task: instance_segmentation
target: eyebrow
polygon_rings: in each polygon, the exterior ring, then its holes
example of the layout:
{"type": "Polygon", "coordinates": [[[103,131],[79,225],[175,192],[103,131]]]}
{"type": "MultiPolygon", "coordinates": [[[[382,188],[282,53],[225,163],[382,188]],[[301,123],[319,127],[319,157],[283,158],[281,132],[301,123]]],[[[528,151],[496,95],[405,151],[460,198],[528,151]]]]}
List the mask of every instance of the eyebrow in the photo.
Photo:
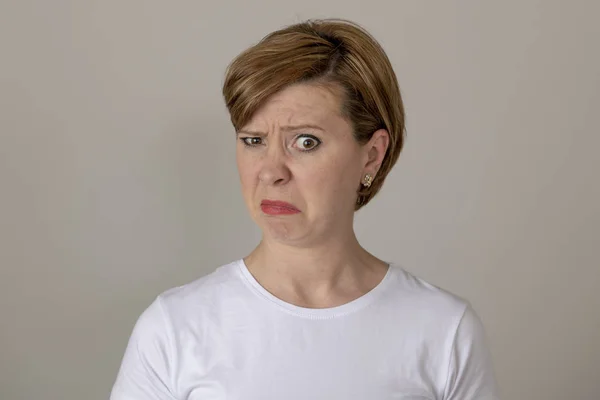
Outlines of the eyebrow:
{"type": "MultiPolygon", "coordinates": [[[[310,124],[303,124],[301,125],[291,125],[281,126],[281,130],[285,132],[301,130],[302,129],[312,129],[322,131],[324,131],[324,129],[316,125],[310,124]]],[[[255,131],[243,129],[236,132],[236,134],[245,134],[254,135],[258,136],[265,135],[265,133],[260,131],[255,131]]]]}

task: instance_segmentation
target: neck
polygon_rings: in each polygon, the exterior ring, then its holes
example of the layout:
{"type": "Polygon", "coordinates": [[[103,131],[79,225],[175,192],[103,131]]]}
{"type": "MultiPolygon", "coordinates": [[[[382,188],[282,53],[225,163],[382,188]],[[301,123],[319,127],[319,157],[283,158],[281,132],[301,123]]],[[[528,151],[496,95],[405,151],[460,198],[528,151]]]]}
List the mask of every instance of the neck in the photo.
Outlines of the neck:
{"type": "Polygon", "coordinates": [[[353,231],[350,235],[334,237],[315,245],[303,247],[272,241],[264,237],[254,251],[244,260],[249,270],[263,286],[275,294],[293,299],[300,303],[323,304],[341,292],[347,293],[339,296],[357,297],[362,293],[370,290],[380,281],[387,269],[387,264],[369,253],[360,245],[353,231]]]}

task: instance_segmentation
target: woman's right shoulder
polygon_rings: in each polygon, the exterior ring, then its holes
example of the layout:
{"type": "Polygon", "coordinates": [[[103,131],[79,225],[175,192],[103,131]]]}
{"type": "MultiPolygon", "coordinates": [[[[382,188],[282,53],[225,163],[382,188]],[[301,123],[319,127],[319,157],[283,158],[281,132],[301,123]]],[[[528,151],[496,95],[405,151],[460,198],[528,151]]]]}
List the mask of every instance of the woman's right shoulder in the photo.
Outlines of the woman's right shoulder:
{"type": "Polygon", "coordinates": [[[239,265],[239,260],[219,266],[211,272],[191,282],[165,290],[161,293],[149,304],[140,317],[141,320],[161,320],[169,325],[179,326],[186,323],[192,319],[197,320],[201,317],[213,313],[226,306],[228,299],[238,298],[246,289],[240,276],[239,265]]]}
{"type": "Polygon", "coordinates": [[[196,308],[206,306],[211,304],[214,305],[218,300],[242,289],[242,283],[240,279],[239,260],[237,260],[218,267],[211,272],[191,282],[175,287],[169,289],[161,293],[157,296],[156,301],[160,302],[165,309],[170,314],[181,309],[196,308]]]}
{"type": "Polygon", "coordinates": [[[138,318],[131,333],[120,371],[112,392],[111,399],[134,398],[148,398],[160,392],[169,393],[173,388],[172,384],[174,378],[170,375],[175,368],[179,354],[178,342],[181,337],[199,337],[207,320],[214,320],[214,313],[227,307],[227,298],[240,289],[239,266],[238,261],[220,266],[210,273],[191,282],[165,291],[157,296],[145,309],[138,318]],[[193,334],[189,335],[191,329],[193,334]]]}

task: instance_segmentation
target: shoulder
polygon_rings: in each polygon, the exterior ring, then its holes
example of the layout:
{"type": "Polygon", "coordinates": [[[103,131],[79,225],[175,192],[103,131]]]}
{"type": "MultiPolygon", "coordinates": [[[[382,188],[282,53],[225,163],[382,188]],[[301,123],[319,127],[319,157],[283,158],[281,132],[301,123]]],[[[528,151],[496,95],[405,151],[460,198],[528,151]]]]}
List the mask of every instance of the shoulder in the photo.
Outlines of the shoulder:
{"type": "Polygon", "coordinates": [[[175,354],[179,337],[190,331],[201,331],[201,325],[208,320],[215,320],[215,314],[228,307],[227,303],[233,299],[239,298],[244,289],[242,279],[240,279],[238,261],[217,267],[213,272],[186,284],[171,288],[161,293],[145,308],[136,321],[130,340],[129,346],[144,352],[158,350],[162,358],[166,357],[165,354],[175,354]]]}
{"type": "MultiPolygon", "coordinates": [[[[485,330],[480,318],[468,300],[417,277],[396,265],[394,277],[395,290],[394,307],[404,309],[403,316],[410,319],[410,324],[419,340],[426,344],[430,350],[433,348],[439,350],[436,361],[441,367],[440,372],[444,382],[443,399],[496,399],[496,389],[491,357],[488,349],[485,330]]],[[[435,351],[427,351],[430,356],[435,351]]]]}
{"type": "Polygon", "coordinates": [[[150,399],[176,399],[176,380],[174,375],[180,355],[181,335],[185,335],[186,328],[208,314],[206,310],[218,309],[219,300],[231,297],[229,292],[237,290],[241,280],[236,278],[237,264],[233,262],[222,266],[205,276],[185,285],[170,289],[158,295],[150,305],[138,317],[129,340],[117,379],[112,390],[111,399],[139,398],[150,399]]]}
{"type": "Polygon", "coordinates": [[[449,291],[439,287],[409,272],[401,266],[397,264],[391,264],[395,272],[392,274],[394,287],[393,294],[396,298],[398,306],[403,307],[407,307],[423,316],[430,316],[436,319],[444,319],[451,318],[454,322],[458,323],[470,306],[469,302],[465,299],[449,291]]]}
{"type": "Polygon", "coordinates": [[[409,324],[420,339],[428,343],[433,343],[445,349],[444,353],[449,353],[451,347],[461,341],[466,342],[479,338],[483,333],[481,321],[468,300],[428,282],[421,278],[416,276],[396,264],[393,276],[393,288],[390,292],[390,300],[388,304],[403,324],[409,324]]]}
{"type": "Polygon", "coordinates": [[[165,302],[170,302],[185,301],[206,293],[221,289],[239,279],[239,259],[230,263],[219,266],[211,272],[193,281],[183,285],[171,288],[161,293],[159,296],[165,302]]]}
{"type": "Polygon", "coordinates": [[[225,298],[233,291],[239,291],[241,286],[238,261],[219,266],[213,271],[189,283],[168,289],[157,295],[154,299],[144,310],[138,318],[137,325],[145,326],[146,330],[159,327],[164,329],[165,323],[171,323],[182,314],[187,314],[209,306],[214,306],[218,299],[225,298]]]}
{"type": "Polygon", "coordinates": [[[160,303],[163,309],[163,312],[171,318],[185,317],[185,314],[195,313],[196,314],[202,310],[218,308],[221,303],[229,299],[237,297],[245,288],[241,275],[239,267],[239,259],[230,263],[219,266],[213,271],[204,276],[186,284],[166,290],[157,296],[156,302],[160,303]]]}

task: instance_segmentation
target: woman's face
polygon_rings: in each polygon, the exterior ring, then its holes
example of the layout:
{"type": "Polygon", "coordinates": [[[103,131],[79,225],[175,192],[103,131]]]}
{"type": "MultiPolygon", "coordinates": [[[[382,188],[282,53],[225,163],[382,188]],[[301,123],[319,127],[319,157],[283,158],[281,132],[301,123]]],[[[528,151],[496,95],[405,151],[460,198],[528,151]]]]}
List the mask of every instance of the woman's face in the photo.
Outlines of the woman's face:
{"type": "Polygon", "coordinates": [[[265,238],[296,245],[309,245],[322,242],[333,235],[345,234],[351,229],[358,187],[365,173],[374,173],[368,169],[372,145],[361,146],[353,137],[351,125],[341,115],[341,102],[332,91],[311,84],[298,84],[286,88],[269,99],[255,114],[249,123],[237,133],[237,162],[244,198],[252,217],[262,230],[265,238]]]}

